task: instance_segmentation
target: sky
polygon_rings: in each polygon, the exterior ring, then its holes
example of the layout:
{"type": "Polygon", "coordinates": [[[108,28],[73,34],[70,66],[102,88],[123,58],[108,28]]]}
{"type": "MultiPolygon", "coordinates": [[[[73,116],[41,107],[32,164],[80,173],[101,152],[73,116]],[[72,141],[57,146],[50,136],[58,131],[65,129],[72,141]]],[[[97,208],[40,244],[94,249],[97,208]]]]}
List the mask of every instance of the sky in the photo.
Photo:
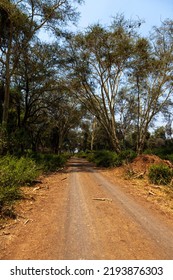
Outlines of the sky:
{"type": "Polygon", "coordinates": [[[162,21],[168,18],[173,20],[173,0],[85,0],[85,3],[78,7],[78,11],[81,13],[79,22],[78,23],[78,29],[82,29],[86,28],[90,25],[96,23],[100,23],[109,26],[111,22],[113,17],[115,17],[117,13],[125,15],[125,19],[130,19],[139,20],[137,19],[145,20],[145,23],[142,24],[140,31],[143,35],[147,36],[151,30],[152,26],[160,26],[162,21]]]}
{"type": "MultiPolygon", "coordinates": [[[[160,26],[163,21],[168,18],[173,20],[173,0],[84,0],[84,3],[76,6],[77,10],[80,14],[79,20],[76,27],[69,24],[68,29],[74,31],[83,30],[89,26],[95,24],[99,23],[108,26],[111,24],[113,18],[118,14],[124,14],[126,20],[130,19],[133,20],[139,20],[145,21],[141,26],[138,32],[143,36],[148,36],[153,26],[160,26]]],[[[44,31],[40,31],[40,38],[46,42],[47,41],[49,42],[55,38],[52,35],[44,31]]]]}

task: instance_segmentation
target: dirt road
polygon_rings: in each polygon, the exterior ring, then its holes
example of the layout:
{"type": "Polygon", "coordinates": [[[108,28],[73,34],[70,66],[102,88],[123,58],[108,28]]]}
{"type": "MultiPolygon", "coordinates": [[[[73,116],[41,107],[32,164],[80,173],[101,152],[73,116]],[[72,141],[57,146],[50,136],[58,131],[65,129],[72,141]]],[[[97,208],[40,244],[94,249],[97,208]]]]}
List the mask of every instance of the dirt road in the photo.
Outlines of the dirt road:
{"type": "Polygon", "coordinates": [[[33,189],[33,197],[29,200],[23,203],[23,208],[19,207],[19,211],[26,213],[17,220],[1,230],[0,259],[90,259],[173,259],[173,228],[166,218],[138,201],[132,196],[123,190],[118,184],[110,182],[103,174],[89,163],[82,159],[73,158],[69,162],[67,168],[63,171],[44,178],[41,187],[33,189]],[[39,192],[35,198],[34,193],[39,192]]]}

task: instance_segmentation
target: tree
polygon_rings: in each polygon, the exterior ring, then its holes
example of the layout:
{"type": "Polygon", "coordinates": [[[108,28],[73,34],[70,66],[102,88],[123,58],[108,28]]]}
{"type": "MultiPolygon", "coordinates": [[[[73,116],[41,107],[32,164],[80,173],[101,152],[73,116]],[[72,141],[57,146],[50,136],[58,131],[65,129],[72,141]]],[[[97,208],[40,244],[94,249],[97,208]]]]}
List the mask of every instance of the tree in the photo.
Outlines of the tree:
{"type": "Polygon", "coordinates": [[[27,31],[28,25],[28,21],[26,15],[21,11],[13,4],[9,1],[0,1],[0,22],[1,36],[0,47],[1,57],[0,61],[3,66],[2,68],[5,79],[4,88],[5,88],[4,97],[3,111],[2,120],[2,124],[5,128],[8,120],[8,114],[10,94],[10,88],[11,78],[14,72],[14,70],[17,65],[20,51],[24,38],[26,38],[28,34],[27,31]]]}
{"type": "Polygon", "coordinates": [[[165,129],[166,135],[168,139],[172,139],[172,121],[173,121],[171,117],[171,114],[169,114],[167,119],[167,123],[165,129]]]}
{"type": "Polygon", "coordinates": [[[134,110],[136,110],[136,120],[135,122],[137,130],[137,145],[136,149],[139,154],[142,153],[144,146],[149,127],[152,123],[157,115],[162,112],[169,109],[172,104],[171,98],[173,89],[172,74],[172,62],[173,56],[172,39],[170,31],[170,23],[164,22],[161,28],[155,30],[151,38],[151,44],[147,39],[141,38],[136,42],[135,52],[134,57],[132,61],[132,71],[129,77],[129,81],[131,84],[131,94],[135,96],[134,103],[134,110]]]}
{"type": "MultiPolygon", "coordinates": [[[[33,38],[41,28],[45,27],[49,29],[51,28],[55,31],[60,30],[60,25],[65,24],[69,20],[75,20],[77,14],[74,9],[72,5],[73,1],[64,0],[64,1],[59,0],[45,1],[34,0],[12,1],[7,0],[5,1],[0,1],[0,30],[2,31],[1,46],[1,53],[2,53],[0,62],[4,64],[5,70],[5,90],[2,123],[6,128],[8,120],[9,100],[10,96],[9,91],[11,82],[11,78],[16,68],[21,54],[24,48],[25,50],[33,38]],[[4,23],[4,18],[6,19],[4,23]]],[[[79,0],[75,2],[82,2],[79,0]]]]}
{"type": "Polygon", "coordinates": [[[85,103],[88,109],[97,119],[99,123],[103,126],[109,136],[110,140],[115,151],[119,153],[121,149],[120,142],[118,136],[117,116],[116,115],[118,93],[124,85],[126,81],[126,74],[133,51],[133,31],[136,26],[136,23],[129,23],[122,17],[117,17],[115,20],[113,25],[109,29],[105,28],[98,24],[98,25],[91,26],[85,34],[78,34],[70,40],[70,48],[72,67],[75,71],[69,75],[73,80],[74,88],[74,92],[81,102],[85,103]]]}
{"type": "Polygon", "coordinates": [[[51,59],[52,53],[52,48],[48,45],[44,45],[40,43],[35,43],[35,45],[29,47],[24,51],[20,57],[17,69],[15,71],[12,78],[13,90],[11,91],[11,95],[9,111],[9,117],[11,114],[11,108],[13,108],[15,113],[13,115],[13,124],[11,125],[12,121],[10,117],[8,124],[8,133],[17,137],[21,136],[20,137],[19,145],[23,150],[27,144],[27,139],[31,143],[33,143],[33,147],[36,146],[34,139],[39,139],[39,132],[42,126],[41,124],[45,122],[45,113],[47,106],[46,99],[52,92],[55,87],[56,82],[54,66],[53,60],[51,59]]]}
{"type": "MultiPolygon", "coordinates": [[[[80,121],[84,113],[81,109],[81,107],[71,95],[70,91],[65,90],[61,89],[61,91],[57,92],[57,94],[60,98],[60,100],[55,102],[52,98],[52,103],[50,107],[49,108],[49,123],[52,133],[52,148],[53,146],[55,152],[61,153],[63,148],[64,141],[70,131],[76,127],[78,127],[80,123],[80,121]]],[[[77,147],[77,142],[76,145],[77,147]]]]}

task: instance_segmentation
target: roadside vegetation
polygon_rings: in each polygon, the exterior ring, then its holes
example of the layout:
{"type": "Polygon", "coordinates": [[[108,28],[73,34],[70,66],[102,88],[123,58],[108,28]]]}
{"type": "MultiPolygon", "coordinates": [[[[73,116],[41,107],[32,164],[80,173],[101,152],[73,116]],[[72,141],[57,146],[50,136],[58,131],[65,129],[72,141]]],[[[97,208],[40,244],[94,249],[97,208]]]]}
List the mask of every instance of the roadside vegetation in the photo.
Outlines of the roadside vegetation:
{"type": "Polygon", "coordinates": [[[78,157],[82,157],[87,159],[88,160],[93,162],[99,167],[116,167],[120,166],[124,163],[127,163],[132,161],[137,155],[133,150],[125,150],[118,154],[115,152],[107,150],[100,150],[96,151],[89,151],[85,153],[83,152],[78,154],[78,157]]]}
{"type": "MultiPolygon", "coordinates": [[[[171,154],[173,148],[169,142],[169,146],[164,148],[156,148],[152,150],[148,150],[144,151],[143,156],[145,162],[153,155],[157,155],[160,159],[160,163],[152,164],[153,159],[151,157],[151,162],[149,162],[150,166],[148,168],[147,176],[150,183],[157,185],[166,185],[172,187],[173,185],[173,154],[171,154]],[[147,157],[149,158],[145,158],[145,154],[147,157]]],[[[133,162],[133,160],[137,158],[137,153],[132,150],[124,150],[118,154],[112,151],[106,150],[100,150],[98,151],[91,151],[81,152],[77,154],[78,157],[85,158],[90,161],[95,163],[99,167],[105,167],[107,168],[124,166],[131,166],[129,164],[133,162]]],[[[128,179],[136,177],[137,178],[143,178],[144,173],[136,174],[133,169],[129,167],[127,170],[128,179]]],[[[141,157],[138,155],[139,159],[141,157]]]]}
{"type": "Polygon", "coordinates": [[[61,155],[50,154],[34,153],[28,153],[27,156],[18,157],[10,155],[2,156],[0,158],[0,217],[4,217],[8,216],[11,217],[15,216],[12,210],[12,206],[15,201],[22,198],[21,186],[31,186],[41,174],[56,171],[64,166],[66,162],[70,155],[66,153],[61,155]]]}
{"type": "Polygon", "coordinates": [[[148,174],[150,182],[157,185],[169,185],[171,183],[173,176],[173,169],[172,169],[167,166],[163,164],[159,164],[155,165],[153,164],[149,169],[149,174],[148,174]]]}

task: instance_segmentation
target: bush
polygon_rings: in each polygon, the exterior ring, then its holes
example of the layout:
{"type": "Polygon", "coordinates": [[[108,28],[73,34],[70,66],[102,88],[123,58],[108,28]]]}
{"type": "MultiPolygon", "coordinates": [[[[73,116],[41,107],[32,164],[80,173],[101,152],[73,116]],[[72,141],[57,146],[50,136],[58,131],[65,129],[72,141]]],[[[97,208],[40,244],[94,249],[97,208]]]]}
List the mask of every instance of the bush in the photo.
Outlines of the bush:
{"type": "Polygon", "coordinates": [[[61,155],[44,155],[43,160],[44,160],[43,164],[43,168],[45,172],[47,172],[51,171],[51,172],[55,171],[59,168],[63,166],[66,162],[66,158],[61,155]]]}
{"type": "MultiPolygon", "coordinates": [[[[15,200],[20,198],[21,196],[21,192],[19,187],[24,184],[30,184],[38,175],[38,171],[35,163],[32,159],[22,157],[19,159],[15,157],[7,155],[9,156],[0,157],[0,209],[1,215],[3,212],[5,207],[9,205],[15,200]]],[[[11,210],[7,209],[6,210],[6,215],[8,212],[11,216],[11,210]]]]}
{"type": "Polygon", "coordinates": [[[167,159],[171,162],[173,163],[173,154],[171,154],[167,156],[167,159]]]}
{"type": "Polygon", "coordinates": [[[87,153],[83,151],[78,152],[76,155],[78,158],[86,158],[87,157],[87,153]]]}
{"type": "Polygon", "coordinates": [[[167,161],[167,159],[171,161],[173,160],[173,156],[172,153],[173,149],[173,143],[171,142],[169,143],[164,147],[160,147],[156,148],[148,149],[144,151],[144,154],[153,154],[161,158],[162,159],[166,159],[167,161]],[[172,156],[171,158],[171,154],[172,156]]]}
{"type": "Polygon", "coordinates": [[[3,207],[5,206],[3,205],[9,205],[15,200],[19,199],[21,196],[21,192],[19,188],[19,187],[12,186],[8,187],[4,187],[0,186],[0,212],[1,212],[3,207]]]}
{"type": "Polygon", "coordinates": [[[88,155],[89,160],[95,162],[97,166],[104,167],[112,167],[119,166],[123,163],[122,162],[118,155],[114,152],[106,150],[100,150],[102,151],[97,151],[92,153],[88,155]]]}
{"type": "Polygon", "coordinates": [[[0,186],[4,187],[13,186],[19,186],[26,183],[31,183],[38,175],[39,174],[35,163],[32,159],[28,158],[21,157],[19,160],[18,158],[11,156],[5,156],[0,159],[0,186]]]}
{"type": "Polygon", "coordinates": [[[135,157],[136,159],[137,153],[135,151],[128,149],[129,150],[125,150],[119,153],[121,154],[118,155],[121,161],[125,161],[127,163],[131,162],[135,157]]]}
{"type": "MultiPolygon", "coordinates": [[[[27,157],[23,157],[19,158],[9,155],[0,158],[0,213],[2,214],[6,206],[11,204],[15,200],[21,198],[21,192],[19,187],[26,184],[30,184],[37,178],[41,171],[54,171],[58,168],[63,166],[69,157],[69,154],[60,155],[44,154],[31,154],[27,157]]],[[[10,211],[6,211],[10,213],[10,211]]]]}
{"type": "Polygon", "coordinates": [[[94,151],[90,151],[92,152],[88,153],[86,159],[91,162],[94,162],[95,156],[95,152],[94,151]]]}
{"type": "Polygon", "coordinates": [[[35,162],[41,167],[39,168],[43,170],[43,172],[51,172],[55,171],[59,168],[65,165],[65,164],[67,160],[70,156],[70,155],[66,153],[66,154],[59,155],[53,154],[47,154],[37,153],[33,153],[29,155],[35,160],[35,162]]]}
{"type": "Polygon", "coordinates": [[[138,155],[132,150],[127,150],[123,151],[119,154],[116,153],[111,151],[106,150],[103,150],[99,151],[91,152],[87,155],[87,159],[96,163],[97,166],[108,167],[117,167],[122,165],[124,161],[126,162],[130,162],[138,155]]]}
{"type": "Polygon", "coordinates": [[[153,164],[149,169],[149,173],[148,175],[151,183],[159,185],[166,185],[170,184],[173,177],[173,173],[172,168],[171,170],[168,166],[161,164],[153,164]]]}

